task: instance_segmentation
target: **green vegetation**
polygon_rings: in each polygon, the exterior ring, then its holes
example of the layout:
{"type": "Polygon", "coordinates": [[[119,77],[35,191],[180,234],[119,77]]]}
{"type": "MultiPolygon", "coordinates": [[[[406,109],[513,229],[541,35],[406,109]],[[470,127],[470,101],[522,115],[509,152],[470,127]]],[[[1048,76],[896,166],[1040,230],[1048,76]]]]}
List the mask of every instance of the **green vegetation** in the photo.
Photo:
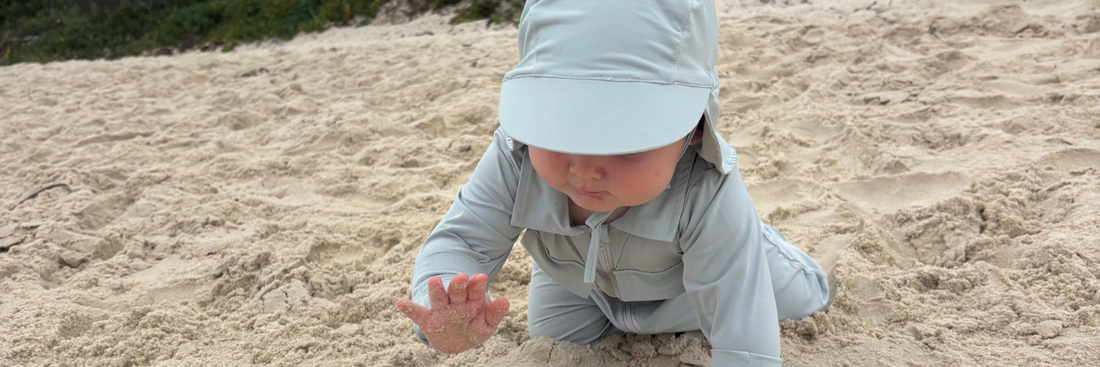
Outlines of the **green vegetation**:
{"type": "MultiPolygon", "coordinates": [[[[524,4],[524,0],[473,0],[469,6],[465,8],[457,10],[455,15],[451,22],[458,23],[473,21],[484,19],[489,19],[491,23],[497,23],[501,24],[506,23],[518,23],[524,4]]],[[[450,3],[457,3],[458,1],[451,0],[450,3]]],[[[446,0],[435,0],[438,1],[448,1],[446,0]]]]}
{"type": "MultiPolygon", "coordinates": [[[[271,38],[289,39],[300,32],[317,32],[332,26],[363,25],[373,19],[384,4],[390,1],[405,1],[411,10],[418,13],[456,4],[461,0],[29,0],[0,0],[0,65],[73,59],[117,58],[145,53],[166,53],[198,47],[207,50],[229,51],[241,43],[271,38]]],[[[496,23],[516,23],[524,0],[473,0],[467,7],[457,10],[451,22],[457,23],[486,19],[496,23]]]]}

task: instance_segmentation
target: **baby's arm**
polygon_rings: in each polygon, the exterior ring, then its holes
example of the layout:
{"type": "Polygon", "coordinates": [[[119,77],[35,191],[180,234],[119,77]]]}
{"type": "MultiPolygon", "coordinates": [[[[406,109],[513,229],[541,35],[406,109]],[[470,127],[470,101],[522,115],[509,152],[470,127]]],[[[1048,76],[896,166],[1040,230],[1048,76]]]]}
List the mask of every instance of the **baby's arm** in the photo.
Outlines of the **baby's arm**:
{"type": "Polygon", "coordinates": [[[681,241],[684,252],[684,286],[695,309],[702,331],[712,344],[712,366],[781,366],[779,329],[775,298],[766,257],[760,222],[738,170],[721,177],[707,177],[718,175],[717,170],[709,170],[689,193],[689,199],[698,204],[688,206],[690,218],[682,234],[681,241]]]}
{"type": "MultiPolygon", "coordinates": [[[[500,269],[522,229],[510,226],[512,208],[518,187],[519,167],[517,156],[508,146],[502,132],[497,131],[490,146],[475,169],[469,181],[458,193],[449,211],[425,241],[417,258],[412,276],[412,302],[430,310],[435,303],[430,298],[430,279],[439,278],[441,284],[451,284],[453,278],[461,274],[476,278],[475,274],[488,274],[486,281],[491,280],[500,269]]],[[[418,325],[414,329],[423,342],[428,340],[418,325]]]]}

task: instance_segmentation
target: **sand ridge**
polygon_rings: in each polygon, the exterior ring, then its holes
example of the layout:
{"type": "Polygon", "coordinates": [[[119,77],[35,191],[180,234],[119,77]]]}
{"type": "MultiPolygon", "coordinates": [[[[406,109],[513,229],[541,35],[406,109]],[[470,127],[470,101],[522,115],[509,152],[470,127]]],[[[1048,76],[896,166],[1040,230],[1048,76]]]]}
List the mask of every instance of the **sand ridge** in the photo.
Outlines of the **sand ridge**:
{"type": "MultiPolygon", "coordinates": [[[[489,290],[513,304],[497,335],[480,348],[451,357],[419,345],[393,302],[409,293],[407,282],[420,244],[444,213],[492,139],[501,77],[516,64],[514,27],[446,24],[447,14],[429,14],[406,23],[332,30],[287,41],[240,46],[233,53],[199,53],[109,61],[76,61],[0,68],[0,122],[0,346],[0,365],[191,366],[261,364],[284,366],[500,366],[707,365],[709,345],[699,332],[679,335],[620,335],[586,346],[527,338],[525,313],[531,259],[518,246],[489,290]]],[[[761,216],[828,269],[835,291],[830,311],[783,324],[782,355],[788,366],[1025,365],[1088,366],[1100,360],[1100,132],[1100,2],[1076,0],[950,2],[941,0],[902,2],[830,0],[807,2],[719,1],[722,132],[739,152],[738,164],[761,216]]]]}

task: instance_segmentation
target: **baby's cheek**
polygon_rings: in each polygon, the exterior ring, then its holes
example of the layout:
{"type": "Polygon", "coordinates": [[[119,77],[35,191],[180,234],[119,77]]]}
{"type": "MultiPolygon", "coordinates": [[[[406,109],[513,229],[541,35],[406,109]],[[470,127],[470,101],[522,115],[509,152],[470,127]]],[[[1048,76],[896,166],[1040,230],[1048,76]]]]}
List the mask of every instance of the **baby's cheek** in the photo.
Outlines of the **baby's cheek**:
{"type": "Polygon", "coordinates": [[[623,192],[629,193],[629,200],[633,203],[630,205],[639,205],[649,201],[660,195],[667,187],[672,173],[650,170],[634,175],[633,179],[624,180],[623,187],[623,192]]]}
{"type": "Polygon", "coordinates": [[[530,155],[531,163],[537,174],[547,182],[551,182],[554,175],[554,157],[550,154],[540,154],[532,153],[530,155]]]}

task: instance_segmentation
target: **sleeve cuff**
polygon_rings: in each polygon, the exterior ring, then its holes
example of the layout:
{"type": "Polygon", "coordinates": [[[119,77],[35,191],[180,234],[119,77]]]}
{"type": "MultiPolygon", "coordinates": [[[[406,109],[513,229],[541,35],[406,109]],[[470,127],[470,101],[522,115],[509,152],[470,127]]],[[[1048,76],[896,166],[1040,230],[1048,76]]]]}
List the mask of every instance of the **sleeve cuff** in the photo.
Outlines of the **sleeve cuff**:
{"type": "Polygon", "coordinates": [[[709,366],[713,367],[738,366],[749,367],[782,367],[782,360],[779,358],[741,351],[711,349],[712,358],[709,366]]]}
{"type": "Polygon", "coordinates": [[[413,327],[414,333],[420,342],[427,346],[431,347],[430,343],[428,341],[421,331],[418,325],[414,324],[413,327]]]}

